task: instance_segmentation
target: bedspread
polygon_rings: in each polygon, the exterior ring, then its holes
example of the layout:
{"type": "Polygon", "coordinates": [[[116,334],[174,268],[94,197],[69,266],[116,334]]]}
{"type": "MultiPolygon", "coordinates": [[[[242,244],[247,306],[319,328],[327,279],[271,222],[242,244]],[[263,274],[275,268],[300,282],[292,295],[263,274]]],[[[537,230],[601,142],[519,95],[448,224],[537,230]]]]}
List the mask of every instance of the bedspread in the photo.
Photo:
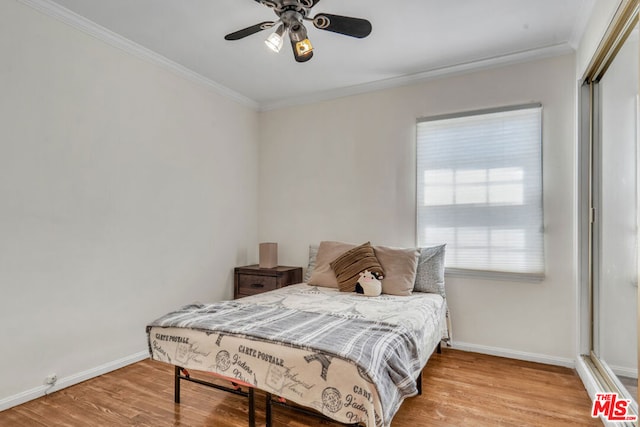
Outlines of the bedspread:
{"type": "Polygon", "coordinates": [[[191,304],[164,316],[148,325],[150,354],[155,359],[189,368],[213,372],[249,383],[259,388],[313,408],[337,420],[350,423],[363,422],[370,426],[388,426],[404,398],[417,394],[415,380],[427,359],[443,335],[445,304],[440,295],[422,294],[412,297],[397,297],[385,295],[373,298],[305,285],[295,285],[275,291],[239,300],[205,304],[191,304]]]}

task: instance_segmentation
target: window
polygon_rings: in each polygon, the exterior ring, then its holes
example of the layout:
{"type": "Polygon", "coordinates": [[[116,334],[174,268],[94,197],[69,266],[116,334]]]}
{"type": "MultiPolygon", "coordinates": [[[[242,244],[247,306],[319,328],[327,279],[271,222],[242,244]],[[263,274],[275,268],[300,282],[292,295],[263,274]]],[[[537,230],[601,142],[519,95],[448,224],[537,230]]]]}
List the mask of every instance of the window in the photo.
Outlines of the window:
{"type": "Polygon", "coordinates": [[[528,105],[420,119],[417,126],[417,241],[419,246],[429,246],[447,243],[446,265],[448,273],[489,272],[500,275],[539,279],[544,275],[542,189],[541,104],[528,105]]]}

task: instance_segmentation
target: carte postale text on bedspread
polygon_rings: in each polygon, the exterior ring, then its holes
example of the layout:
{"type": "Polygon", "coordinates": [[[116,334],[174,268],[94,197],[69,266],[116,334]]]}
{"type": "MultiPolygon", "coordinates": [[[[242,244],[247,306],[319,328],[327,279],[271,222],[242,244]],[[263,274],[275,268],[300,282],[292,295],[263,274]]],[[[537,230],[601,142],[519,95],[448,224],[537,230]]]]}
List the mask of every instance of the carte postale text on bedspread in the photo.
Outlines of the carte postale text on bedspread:
{"type": "Polygon", "coordinates": [[[243,345],[239,345],[238,352],[252,357],[257,358],[272,364],[282,367],[284,362],[283,359],[279,358],[252,348],[243,345]]]}
{"type": "Polygon", "coordinates": [[[176,343],[189,344],[189,338],[185,337],[169,335],[165,335],[157,333],[155,336],[156,339],[161,341],[176,342],[176,343]]]}
{"type": "MultiPolygon", "coordinates": [[[[283,359],[274,356],[263,352],[256,349],[240,345],[238,349],[238,352],[252,357],[257,358],[272,364],[282,367],[284,363],[283,359]]],[[[181,344],[189,344],[189,338],[187,337],[159,334],[159,333],[154,335],[157,340],[164,341],[173,342],[181,344]]],[[[219,341],[215,344],[219,345],[219,341]]]]}

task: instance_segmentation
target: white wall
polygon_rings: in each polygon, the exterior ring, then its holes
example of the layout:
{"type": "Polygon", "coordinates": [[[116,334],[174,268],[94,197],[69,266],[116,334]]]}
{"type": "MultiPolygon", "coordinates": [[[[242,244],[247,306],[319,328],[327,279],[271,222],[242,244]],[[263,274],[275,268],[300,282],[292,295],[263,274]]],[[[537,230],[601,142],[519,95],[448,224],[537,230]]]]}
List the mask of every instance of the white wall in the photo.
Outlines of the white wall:
{"type": "Polygon", "coordinates": [[[543,126],[546,280],[540,283],[525,283],[447,278],[448,296],[452,314],[454,341],[466,348],[570,365],[575,357],[576,327],[574,221],[573,209],[575,164],[575,57],[571,55],[425,82],[419,84],[303,106],[260,113],[259,240],[279,242],[280,263],[306,266],[307,245],[330,238],[358,243],[369,240],[376,244],[415,246],[415,123],[417,117],[538,101],[544,105],[543,126]]]}
{"type": "Polygon", "coordinates": [[[254,260],[257,243],[257,113],[201,86],[105,44],[13,0],[0,2],[0,325],[0,409],[39,392],[46,374],[55,373],[63,380],[123,358],[144,355],[146,348],[145,324],[169,310],[196,300],[216,300],[232,297],[232,268],[254,260]]]}

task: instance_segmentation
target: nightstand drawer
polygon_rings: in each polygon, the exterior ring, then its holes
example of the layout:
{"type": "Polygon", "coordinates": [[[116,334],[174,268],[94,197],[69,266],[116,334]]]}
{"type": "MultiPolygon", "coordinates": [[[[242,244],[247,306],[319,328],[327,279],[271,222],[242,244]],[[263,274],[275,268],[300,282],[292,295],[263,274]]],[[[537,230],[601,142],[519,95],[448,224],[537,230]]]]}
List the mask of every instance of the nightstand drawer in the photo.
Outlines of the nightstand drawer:
{"type": "Polygon", "coordinates": [[[279,266],[272,268],[260,268],[259,265],[249,265],[241,267],[235,267],[234,272],[234,298],[239,298],[247,296],[254,295],[284,287],[293,284],[302,282],[302,267],[279,266]]]}
{"type": "Polygon", "coordinates": [[[238,294],[247,295],[252,295],[276,289],[277,287],[277,277],[273,276],[243,274],[238,277],[238,294]]]}

